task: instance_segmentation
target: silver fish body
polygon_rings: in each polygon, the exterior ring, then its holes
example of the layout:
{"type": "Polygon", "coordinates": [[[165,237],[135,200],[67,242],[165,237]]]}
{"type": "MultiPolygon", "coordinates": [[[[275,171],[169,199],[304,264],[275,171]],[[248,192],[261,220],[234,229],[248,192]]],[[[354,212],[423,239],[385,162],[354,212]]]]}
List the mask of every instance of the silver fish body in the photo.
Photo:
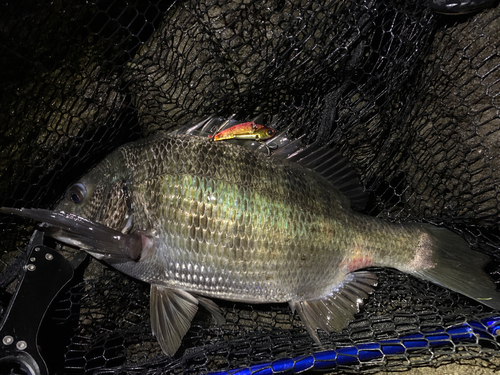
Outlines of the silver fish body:
{"type": "Polygon", "coordinates": [[[376,286],[376,276],[368,271],[356,271],[371,266],[393,267],[450,288],[495,308],[500,308],[500,300],[491,281],[481,269],[487,260],[484,255],[472,251],[463,239],[447,230],[424,224],[395,224],[357,213],[351,209],[349,200],[323,176],[297,163],[271,157],[224,142],[212,142],[205,138],[188,135],[165,134],[119,147],[79,181],[71,187],[54,212],[0,210],[44,221],[58,229],[52,235],[64,242],[80,246],[124,273],[151,284],[151,319],[152,329],[165,353],[174,355],[200,303],[220,322],[224,321],[217,307],[208,297],[255,303],[287,302],[300,316],[308,332],[318,342],[317,328],[332,331],[341,329],[356,313],[362,301],[376,286]]]}

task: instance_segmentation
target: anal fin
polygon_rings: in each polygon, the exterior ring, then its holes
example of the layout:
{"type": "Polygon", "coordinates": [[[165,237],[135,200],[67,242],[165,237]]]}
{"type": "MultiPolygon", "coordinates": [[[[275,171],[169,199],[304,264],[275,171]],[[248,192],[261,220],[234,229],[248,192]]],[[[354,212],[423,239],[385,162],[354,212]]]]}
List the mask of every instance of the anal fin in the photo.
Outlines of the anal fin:
{"type": "Polygon", "coordinates": [[[348,322],[353,319],[355,314],[359,312],[359,308],[363,302],[363,299],[369,295],[377,284],[377,278],[375,274],[367,271],[361,271],[348,274],[340,285],[336,288],[330,294],[318,299],[303,301],[290,301],[291,311],[297,311],[302,321],[312,338],[320,345],[321,343],[316,329],[320,328],[327,332],[338,331],[345,327],[348,322]]]}
{"type": "Polygon", "coordinates": [[[200,296],[196,296],[199,302],[205,309],[211,313],[215,320],[217,324],[221,325],[225,323],[226,321],[222,314],[221,310],[220,309],[215,302],[207,298],[202,297],[200,296]]]}

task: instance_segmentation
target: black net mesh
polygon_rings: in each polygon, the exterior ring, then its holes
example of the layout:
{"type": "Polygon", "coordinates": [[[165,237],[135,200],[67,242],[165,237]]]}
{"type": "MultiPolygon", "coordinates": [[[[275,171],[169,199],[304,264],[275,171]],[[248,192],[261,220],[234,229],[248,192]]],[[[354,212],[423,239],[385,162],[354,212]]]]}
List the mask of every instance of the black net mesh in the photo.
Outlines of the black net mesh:
{"type": "MultiPolygon", "coordinates": [[[[371,196],[365,213],[395,221],[424,221],[446,226],[465,237],[474,249],[492,255],[491,276],[497,275],[500,244],[498,224],[500,143],[500,7],[494,7],[472,15],[454,18],[435,15],[424,1],[263,0],[227,1],[134,1],[38,2],[24,0],[1,4],[0,18],[0,135],[0,206],[49,208],[63,193],[67,186],[119,145],[159,130],[168,130],[213,114],[246,120],[260,114],[279,131],[291,127],[292,136],[306,135],[306,142],[335,143],[350,160],[371,196]]],[[[363,344],[399,338],[481,320],[494,314],[490,309],[450,291],[389,269],[375,270],[380,280],[379,287],[367,300],[356,320],[340,333],[320,334],[325,348],[318,348],[286,305],[249,305],[218,301],[228,322],[218,327],[206,312],[200,311],[175,358],[166,358],[149,329],[149,287],[91,260],[80,278],[58,300],[46,316],[39,341],[52,373],[198,373],[231,369],[348,346],[362,348],[363,344]]],[[[397,370],[482,357],[481,365],[497,369],[500,348],[494,337],[477,335],[459,342],[449,335],[436,346],[426,335],[424,347],[414,351],[404,344],[402,352],[391,355],[379,345],[377,359],[364,360],[359,354],[351,364],[339,363],[337,369],[347,372],[397,370]]],[[[1,216],[0,306],[6,309],[26,258],[24,248],[34,227],[28,221],[1,216]]]]}

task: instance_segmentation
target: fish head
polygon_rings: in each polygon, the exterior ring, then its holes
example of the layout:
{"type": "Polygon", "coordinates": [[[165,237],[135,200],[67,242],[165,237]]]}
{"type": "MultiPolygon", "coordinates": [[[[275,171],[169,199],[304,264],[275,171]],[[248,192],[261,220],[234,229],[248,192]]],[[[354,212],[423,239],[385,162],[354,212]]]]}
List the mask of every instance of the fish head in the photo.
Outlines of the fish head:
{"type": "Polygon", "coordinates": [[[69,186],[55,208],[55,212],[64,212],[68,214],[73,214],[107,226],[117,230],[121,230],[127,221],[131,211],[131,199],[130,194],[131,176],[127,176],[117,155],[109,155],[111,156],[104,160],[85,175],[79,180],[69,186]]]}
{"type": "Polygon", "coordinates": [[[121,262],[138,261],[153,245],[152,240],[141,232],[131,231],[133,213],[130,192],[132,174],[125,168],[126,160],[122,154],[123,150],[118,149],[76,182],[70,185],[54,210],[22,208],[21,209],[1,207],[0,213],[4,213],[16,215],[42,222],[47,235],[67,244],[76,246],[110,263],[117,261],[121,262]]]}

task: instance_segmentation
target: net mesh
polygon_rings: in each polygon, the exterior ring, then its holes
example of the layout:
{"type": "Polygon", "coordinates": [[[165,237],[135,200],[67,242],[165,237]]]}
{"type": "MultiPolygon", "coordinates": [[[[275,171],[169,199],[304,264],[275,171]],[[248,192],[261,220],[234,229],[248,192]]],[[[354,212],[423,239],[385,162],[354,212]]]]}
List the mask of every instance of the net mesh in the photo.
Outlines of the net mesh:
{"type": "MultiPolygon", "coordinates": [[[[427,8],[427,1],[260,0],[228,1],[134,1],[38,2],[25,0],[0,4],[0,77],[0,206],[49,208],[69,185],[120,144],[214,114],[246,119],[259,115],[279,131],[289,127],[293,136],[305,135],[306,142],[335,143],[359,174],[371,197],[365,213],[395,221],[425,221],[448,227],[466,238],[474,249],[493,256],[490,272],[497,278],[500,242],[498,219],[500,72],[500,7],[494,7],[472,15],[455,18],[438,16],[427,8]]],[[[483,318],[492,314],[491,310],[453,292],[392,270],[378,269],[379,287],[367,300],[356,320],[340,333],[319,333],[325,348],[318,348],[286,305],[249,305],[218,301],[228,322],[218,327],[206,312],[200,311],[175,358],[164,357],[149,328],[149,288],[92,260],[82,271],[83,277],[60,296],[43,323],[40,342],[50,368],[63,373],[197,373],[224,370],[310,354],[318,351],[402,337],[483,318]]],[[[380,349],[380,358],[339,366],[345,372],[397,370],[480,357],[486,365],[498,370],[499,345],[494,338],[478,338],[459,343],[449,338],[441,345],[427,347],[390,356],[380,349]]],[[[4,312],[19,278],[26,255],[24,248],[34,227],[28,221],[1,216],[0,306],[4,312]]]]}

